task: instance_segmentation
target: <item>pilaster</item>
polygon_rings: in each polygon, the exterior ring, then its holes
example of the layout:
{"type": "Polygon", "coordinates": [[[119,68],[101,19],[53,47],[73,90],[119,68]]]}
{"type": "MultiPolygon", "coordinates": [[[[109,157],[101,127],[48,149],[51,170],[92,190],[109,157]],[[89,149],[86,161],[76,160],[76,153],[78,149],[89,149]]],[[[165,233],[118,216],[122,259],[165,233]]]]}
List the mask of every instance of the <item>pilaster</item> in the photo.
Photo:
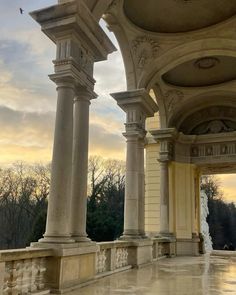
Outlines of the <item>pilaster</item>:
{"type": "Polygon", "coordinates": [[[176,130],[173,128],[169,128],[167,129],[163,129],[152,131],[151,132],[155,141],[159,142],[160,146],[159,159],[158,159],[160,167],[160,236],[163,237],[174,235],[170,232],[170,226],[169,222],[170,218],[170,206],[169,183],[169,162],[173,159],[174,149],[174,141],[176,134],[176,130]]]}

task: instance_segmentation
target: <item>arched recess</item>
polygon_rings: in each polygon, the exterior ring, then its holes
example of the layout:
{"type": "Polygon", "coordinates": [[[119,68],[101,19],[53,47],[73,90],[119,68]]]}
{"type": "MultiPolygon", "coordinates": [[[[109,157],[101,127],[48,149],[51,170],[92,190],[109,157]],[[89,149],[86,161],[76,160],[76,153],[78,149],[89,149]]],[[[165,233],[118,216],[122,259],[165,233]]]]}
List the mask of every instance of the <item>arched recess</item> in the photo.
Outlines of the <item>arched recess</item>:
{"type": "MultiPolygon", "coordinates": [[[[236,91],[214,90],[207,89],[209,90],[204,93],[199,94],[201,95],[194,95],[189,99],[178,107],[177,107],[175,111],[169,119],[167,123],[167,127],[173,127],[179,130],[181,125],[187,118],[191,116],[195,113],[199,112],[202,110],[212,108],[216,106],[220,108],[220,107],[224,107],[234,109],[236,102],[236,91]]],[[[226,118],[221,112],[222,118],[226,118]]],[[[201,121],[200,114],[199,116],[199,121],[201,121]]]]}
{"type": "Polygon", "coordinates": [[[223,38],[208,38],[210,39],[199,40],[186,43],[176,47],[170,50],[156,58],[153,62],[148,72],[143,73],[138,84],[138,87],[152,87],[161,76],[176,66],[193,59],[197,58],[217,55],[228,56],[236,57],[236,40],[229,39],[223,38]]]}

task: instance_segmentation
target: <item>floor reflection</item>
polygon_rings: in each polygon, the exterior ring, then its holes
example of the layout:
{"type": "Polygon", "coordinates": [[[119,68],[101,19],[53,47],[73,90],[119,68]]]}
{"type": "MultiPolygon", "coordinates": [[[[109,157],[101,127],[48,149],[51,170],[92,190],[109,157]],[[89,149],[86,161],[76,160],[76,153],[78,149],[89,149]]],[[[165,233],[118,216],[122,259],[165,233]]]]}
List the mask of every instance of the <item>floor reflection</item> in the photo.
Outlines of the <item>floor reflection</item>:
{"type": "Polygon", "coordinates": [[[71,293],[71,295],[111,295],[127,294],[140,295],[170,295],[207,295],[236,294],[236,261],[229,260],[230,258],[217,257],[201,256],[203,257],[191,258],[184,258],[164,259],[152,265],[136,270],[132,270],[114,275],[101,279],[95,283],[83,288],[76,292],[71,293]]]}

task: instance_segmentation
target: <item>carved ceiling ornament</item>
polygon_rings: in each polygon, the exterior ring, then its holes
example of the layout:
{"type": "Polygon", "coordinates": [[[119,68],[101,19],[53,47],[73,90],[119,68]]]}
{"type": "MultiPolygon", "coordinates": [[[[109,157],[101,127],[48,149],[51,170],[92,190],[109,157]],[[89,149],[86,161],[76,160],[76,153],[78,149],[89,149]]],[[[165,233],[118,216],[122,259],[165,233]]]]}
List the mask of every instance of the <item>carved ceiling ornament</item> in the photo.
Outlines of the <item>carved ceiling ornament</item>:
{"type": "Polygon", "coordinates": [[[111,2],[108,7],[107,10],[110,10],[118,6],[118,3],[121,1],[119,0],[115,0],[111,1],[111,2]]]}
{"type": "Polygon", "coordinates": [[[215,106],[204,109],[202,109],[188,116],[181,125],[179,129],[181,131],[185,134],[212,134],[217,133],[228,132],[236,130],[236,124],[235,120],[236,116],[236,108],[225,106],[215,106]]]}
{"type": "Polygon", "coordinates": [[[137,65],[139,69],[143,69],[151,60],[156,58],[158,55],[160,48],[160,47],[157,41],[153,40],[151,37],[147,36],[140,36],[133,40],[132,43],[132,49],[135,56],[137,60],[137,65]]]}
{"type": "Polygon", "coordinates": [[[201,58],[196,61],[195,60],[194,66],[202,70],[206,70],[211,69],[217,66],[220,62],[220,60],[218,58],[214,57],[204,57],[202,58],[201,58]]]}
{"type": "Polygon", "coordinates": [[[164,99],[165,103],[168,113],[172,113],[178,104],[179,104],[183,101],[184,95],[180,90],[174,89],[172,90],[170,90],[165,93],[164,94],[164,99]]]}

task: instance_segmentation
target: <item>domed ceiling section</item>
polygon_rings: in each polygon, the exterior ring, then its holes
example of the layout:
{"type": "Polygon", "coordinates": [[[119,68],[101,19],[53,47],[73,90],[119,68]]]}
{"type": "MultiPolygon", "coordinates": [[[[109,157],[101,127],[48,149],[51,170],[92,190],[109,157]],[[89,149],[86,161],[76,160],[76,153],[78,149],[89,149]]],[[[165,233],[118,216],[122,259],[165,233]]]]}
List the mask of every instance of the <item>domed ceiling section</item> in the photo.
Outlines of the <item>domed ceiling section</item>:
{"type": "Polygon", "coordinates": [[[137,26],[148,31],[164,33],[175,33],[186,32],[201,29],[216,24],[225,20],[236,14],[236,0],[145,0],[124,0],[124,11],[127,17],[137,26]]]}
{"type": "Polygon", "coordinates": [[[168,72],[162,76],[163,80],[168,83],[176,86],[187,87],[197,87],[214,85],[230,81],[236,79],[236,58],[227,56],[211,56],[205,57],[199,59],[195,59],[184,63],[172,69],[168,72]]]}
{"type": "Polygon", "coordinates": [[[236,131],[236,108],[225,106],[214,106],[199,110],[194,113],[189,115],[181,124],[179,128],[179,131],[187,135],[195,135],[212,134],[229,132],[236,131]]]}

